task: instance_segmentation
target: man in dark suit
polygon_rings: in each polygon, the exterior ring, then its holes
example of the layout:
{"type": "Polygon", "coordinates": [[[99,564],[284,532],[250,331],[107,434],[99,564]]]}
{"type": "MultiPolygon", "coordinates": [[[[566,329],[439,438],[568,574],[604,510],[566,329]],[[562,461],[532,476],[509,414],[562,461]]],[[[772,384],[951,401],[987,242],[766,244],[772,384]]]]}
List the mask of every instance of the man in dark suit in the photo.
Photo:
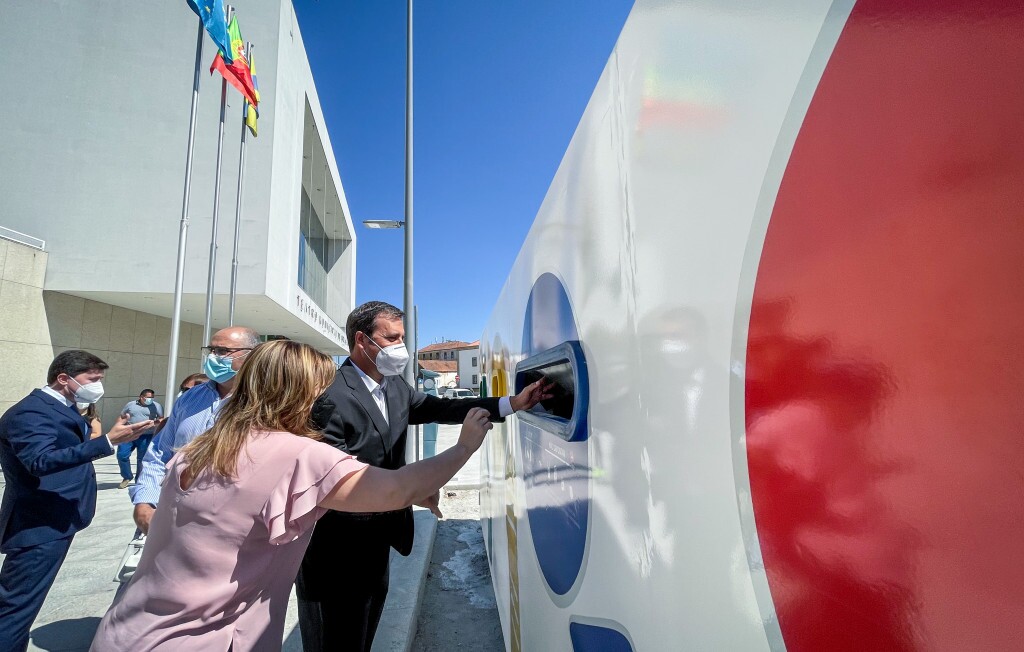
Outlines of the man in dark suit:
{"type": "MultiPolygon", "coordinates": [[[[471,408],[484,407],[495,421],[550,397],[547,385],[539,381],[513,397],[455,400],[428,396],[409,387],[400,375],[408,361],[401,311],[385,302],[370,302],[357,307],[348,318],[346,328],[351,355],[339,369],[334,382],[314,407],[314,421],[322,428],[327,442],[371,465],[391,470],[404,466],[407,426],[432,422],[461,423],[471,408]]],[[[413,544],[413,523],[411,507],[400,511],[368,514],[329,512],[317,524],[296,580],[302,647],[307,652],[369,651],[388,592],[390,548],[408,556],[413,544]]],[[[440,516],[438,493],[417,502],[440,516]]]]}
{"type": "Polygon", "coordinates": [[[75,533],[89,525],[95,512],[97,486],[92,460],[113,454],[118,444],[132,441],[154,423],[149,420],[132,425],[120,422],[107,435],[89,439],[90,426],[75,407],[95,403],[103,394],[102,381],[107,364],[96,356],[82,350],[69,350],[58,355],[48,368],[47,385],[33,391],[0,417],[0,463],[6,483],[0,508],[0,551],[6,555],[0,574],[0,650],[7,652],[27,650],[30,629],[65,557],[75,533]]]}

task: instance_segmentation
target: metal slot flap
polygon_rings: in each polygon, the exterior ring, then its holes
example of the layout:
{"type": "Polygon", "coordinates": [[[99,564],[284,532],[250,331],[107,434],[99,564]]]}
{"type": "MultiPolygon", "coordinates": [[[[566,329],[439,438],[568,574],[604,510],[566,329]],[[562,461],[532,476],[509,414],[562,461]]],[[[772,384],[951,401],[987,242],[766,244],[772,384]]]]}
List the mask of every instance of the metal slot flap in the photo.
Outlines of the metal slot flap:
{"type": "Polygon", "coordinates": [[[577,428],[585,420],[588,408],[589,389],[586,362],[580,342],[572,339],[526,359],[516,365],[515,392],[519,393],[528,385],[542,378],[554,385],[551,391],[555,396],[542,402],[530,410],[518,412],[517,416],[523,421],[530,423],[567,441],[579,441],[587,438],[586,428],[577,428]]]}

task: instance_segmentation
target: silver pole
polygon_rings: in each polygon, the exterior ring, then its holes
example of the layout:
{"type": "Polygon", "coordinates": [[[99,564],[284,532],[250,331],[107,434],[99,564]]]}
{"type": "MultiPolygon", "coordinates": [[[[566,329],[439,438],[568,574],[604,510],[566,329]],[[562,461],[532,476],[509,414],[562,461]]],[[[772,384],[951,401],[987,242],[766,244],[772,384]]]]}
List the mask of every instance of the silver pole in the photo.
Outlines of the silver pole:
{"type": "MultiPolygon", "coordinates": [[[[404,276],[404,301],[406,344],[410,353],[411,363],[406,366],[404,376],[409,385],[416,391],[417,383],[415,376],[417,349],[415,326],[415,314],[413,288],[413,0],[407,0],[407,50],[405,156],[405,219],[404,276]]],[[[413,432],[416,443],[411,452],[407,446],[406,455],[407,461],[415,461],[419,458],[419,445],[417,433],[413,432]]]]}
{"type": "Polygon", "coordinates": [[[215,182],[215,192],[211,235],[206,303],[203,338],[204,346],[209,343],[211,333],[212,317],[212,308],[214,292],[218,229],[221,182],[222,156],[226,105],[226,89],[227,83],[226,79],[222,79],[222,85],[216,171],[215,182]]]}
{"type": "MultiPolygon", "coordinates": [[[[417,351],[415,327],[413,281],[413,97],[413,0],[407,0],[407,54],[405,156],[405,214],[404,273],[404,302],[406,342],[412,360],[415,360],[417,351]]],[[[406,367],[405,378],[411,387],[416,388],[415,370],[416,364],[414,362],[406,367]]]]}
{"type": "Polygon", "coordinates": [[[189,220],[188,213],[197,110],[203,47],[204,27],[203,22],[199,18],[197,40],[193,90],[191,106],[181,220],[180,221],[175,278],[175,285],[171,323],[171,329],[166,381],[165,413],[169,413],[173,405],[175,396],[173,390],[176,379],[176,367],[181,318],[180,320],[187,235],[189,220]]]}
{"type": "MultiPolygon", "coordinates": [[[[222,79],[216,170],[215,177],[215,192],[212,222],[206,304],[203,338],[204,346],[208,344],[210,340],[212,321],[212,308],[214,291],[219,215],[221,183],[222,161],[225,121],[227,85],[227,79],[222,79]]],[[[233,7],[228,6],[226,19],[229,25],[233,14],[233,7]]]]}
{"type": "MultiPolygon", "coordinates": [[[[423,459],[423,453],[422,432],[421,425],[417,424],[415,427],[415,437],[416,461],[423,459]]],[[[418,306],[413,306],[413,341],[418,343],[418,306]]],[[[413,387],[414,391],[418,391],[418,353],[412,357],[412,364],[414,368],[414,374],[415,384],[413,387]]]]}
{"type": "MultiPolygon", "coordinates": [[[[229,326],[234,326],[235,307],[237,288],[238,254],[240,237],[240,226],[242,213],[246,143],[247,138],[246,113],[249,103],[243,100],[240,150],[235,219],[233,253],[231,268],[231,274],[229,306],[229,317],[228,322],[229,326]]],[[[253,47],[251,43],[246,43],[246,58],[250,62],[253,47]]]]}

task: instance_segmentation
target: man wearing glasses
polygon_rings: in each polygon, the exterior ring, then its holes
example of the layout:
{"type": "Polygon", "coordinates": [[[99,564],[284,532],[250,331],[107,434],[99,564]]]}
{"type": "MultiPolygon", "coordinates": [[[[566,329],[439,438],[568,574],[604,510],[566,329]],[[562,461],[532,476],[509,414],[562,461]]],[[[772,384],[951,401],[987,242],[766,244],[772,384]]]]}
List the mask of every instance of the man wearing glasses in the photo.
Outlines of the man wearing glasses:
{"type": "Polygon", "coordinates": [[[136,484],[129,489],[131,499],[134,505],[134,520],[142,533],[148,533],[150,521],[155,510],[166,471],[166,464],[177,450],[211,427],[221,406],[233,391],[236,374],[249,352],[260,343],[259,336],[253,329],[242,327],[229,327],[216,332],[212,337],[209,346],[203,347],[204,371],[210,382],[195,386],[178,399],[165,426],[152,441],[142,463],[142,469],[136,484]]]}

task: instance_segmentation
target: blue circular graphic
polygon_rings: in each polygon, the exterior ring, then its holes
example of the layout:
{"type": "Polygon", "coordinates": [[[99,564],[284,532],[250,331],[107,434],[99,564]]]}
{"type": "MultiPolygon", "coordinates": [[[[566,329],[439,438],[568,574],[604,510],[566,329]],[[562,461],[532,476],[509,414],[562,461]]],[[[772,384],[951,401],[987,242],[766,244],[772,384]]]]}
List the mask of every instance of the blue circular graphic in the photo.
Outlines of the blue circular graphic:
{"type": "MultiPolygon", "coordinates": [[[[571,590],[577,579],[584,563],[590,506],[589,430],[588,419],[586,415],[577,421],[572,441],[567,441],[537,425],[519,420],[527,512],[533,544],[544,579],[555,594],[564,595],[571,590]]],[[[565,342],[580,340],[569,298],[561,281],[554,274],[546,273],[537,278],[527,303],[523,340],[523,353],[527,358],[565,342]]],[[[578,396],[576,400],[587,400],[587,396],[578,396]]]]}

